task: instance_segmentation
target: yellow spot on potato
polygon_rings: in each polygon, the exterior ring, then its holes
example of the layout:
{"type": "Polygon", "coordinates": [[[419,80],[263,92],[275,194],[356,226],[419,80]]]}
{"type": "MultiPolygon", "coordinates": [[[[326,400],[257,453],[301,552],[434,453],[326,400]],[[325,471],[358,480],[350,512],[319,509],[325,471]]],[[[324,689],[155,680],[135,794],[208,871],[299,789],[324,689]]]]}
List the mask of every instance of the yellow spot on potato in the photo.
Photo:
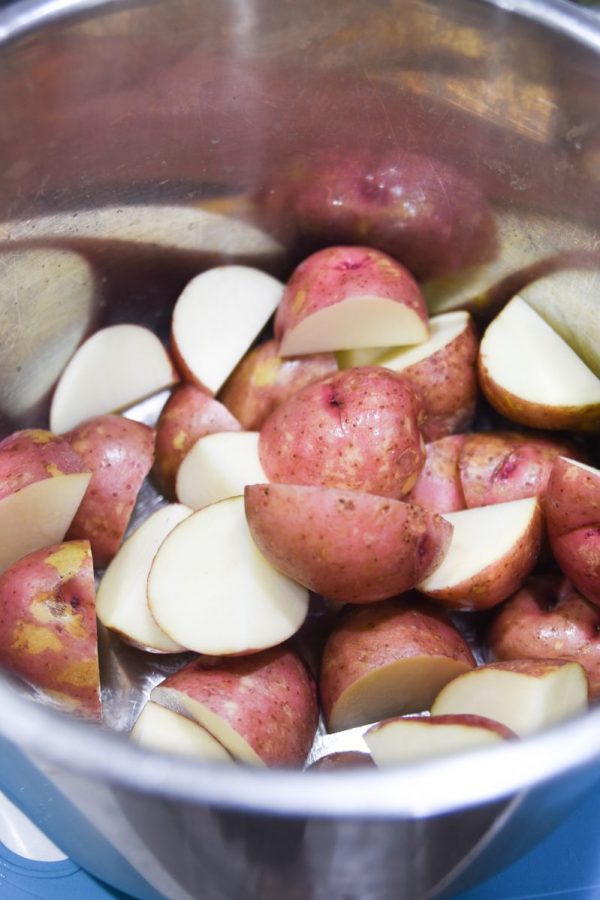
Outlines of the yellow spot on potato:
{"type": "Polygon", "coordinates": [[[89,554],[89,548],[87,542],[81,541],[71,541],[61,545],[60,549],[48,555],[45,560],[47,564],[55,568],[59,576],[63,580],[67,580],[75,576],[82,568],[89,554]]]}
{"type": "Polygon", "coordinates": [[[95,658],[76,662],[65,667],[57,677],[57,683],[66,684],[76,687],[83,688],[94,688],[98,681],[98,669],[95,658]]]}
{"type": "Polygon", "coordinates": [[[74,612],[69,603],[59,600],[53,593],[49,592],[38,595],[30,605],[31,614],[37,621],[43,624],[55,624],[59,622],[69,635],[77,639],[87,639],[88,633],[83,624],[83,616],[74,612]]]}
{"type": "Polygon", "coordinates": [[[174,438],[172,445],[175,450],[179,451],[183,451],[185,447],[185,443],[188,436],[186,430],[180,430],[174,438]]]}
{"type": "Polygon", "coordinates": [[[295,295],[292,304],[292,311],[296,314],[300,312],[305,302],[307,295],[306,289],[300,289],[295,295]]]}
{"type": "Polygon", "coordinates": [[[273,357],[259,363],[254,370],[252,377],[252,382],[255,387],[263,387],[271,385],[276,381],[281,365],[281,361],[280,357],[273,357]]]}
{"type": "Polygon", "coordinates": [[[36,625],[20,620],[15,626],[11,635],[11,649],[35,655],[45,652],[47,650],[54,652],[60,652],[62,648],[62,643],[59,637],[50,629],[42,625],[36,625]]]}
{"type": "Polygon", "coordinates": [[[62,474],[61,470],[59,468],[56,464],[51,463],[46,465],[46,471],[50,477],[56,477],[62,474]]]}
{"type": "Polygon", "coordinates": [[[45,444],[50,442],[53,438],[52,432],[46,430],[38,429],[33,429],[29,431],[29,435],[33,443],[38,444],[45,444]]]}

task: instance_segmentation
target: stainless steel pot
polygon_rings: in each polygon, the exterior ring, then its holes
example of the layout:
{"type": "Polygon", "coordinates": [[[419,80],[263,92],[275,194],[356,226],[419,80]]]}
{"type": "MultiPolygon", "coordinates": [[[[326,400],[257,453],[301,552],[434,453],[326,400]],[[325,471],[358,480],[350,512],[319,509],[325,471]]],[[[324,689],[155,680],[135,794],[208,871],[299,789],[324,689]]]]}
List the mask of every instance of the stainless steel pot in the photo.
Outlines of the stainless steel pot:
{"type": "MultiPolygon", "coordinates": [[[[52,382],[84,334],[101,323],[137,320],[164,331],[176,294],[191,275],[213,261],[242,258],[284,275],[307,242],[285,201],[273,219],[274,184],[333,159],[339,168],[376,157],[399,160],[409,153],[455,169],[491,203],[496,229],[475,260],[459,253],[428,289],[431,297],[464,291],[492,303],[548,267],[583,268],[560,291],[598,296],[597,248],[600,237],[600,25],[594,15],[561,2],[487,0],[381,0],[294,4],[285,0],[175,0],[123,2],[84,0],[21,0],[0,13],[0,434],[43,419],[52,382]],[[495,269],[499,241],[507,255],[495,269]]],[[[344,772],[311,776],[285,771],[222,770],[142,752],[112,730],[99,731],[34,704],[4,677],[0,683],[0,784],[80,865],[136,897],[268,898],[416,898],[454,891],[512,859],[546,831],[600,775],[600,710],[516,745],[387,772],[344,772]]],[[[136,652],[117,654],[106,652],[108,722],[119,728],[129,725],[150,676],[136,652]]],[[[577,310],[588,317],[582,352],[593,354],[599,319],[593,298],[577,310]]],[[[548,289],[560,327],[573,328],[570,303],[548,289]]],[[[442,216],[421,239],[435,243],[450,221],[442,216]]]]}

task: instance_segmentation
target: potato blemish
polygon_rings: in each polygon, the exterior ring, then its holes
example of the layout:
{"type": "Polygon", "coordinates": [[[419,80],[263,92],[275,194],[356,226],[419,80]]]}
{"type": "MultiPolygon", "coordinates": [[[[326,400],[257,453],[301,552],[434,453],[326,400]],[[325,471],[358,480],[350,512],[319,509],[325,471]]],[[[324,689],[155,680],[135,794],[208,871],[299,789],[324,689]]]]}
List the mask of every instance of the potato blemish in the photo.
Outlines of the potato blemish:
{"type": "Polygon", "coordinates": [[[61,640],[53,631],[42,625],[37,625],[25,622],[21,620],[16,623],[11,635],[11,650],[36,655],[46,651],[59,652],[63,649],[61,640]]]}
{"type": "Polygon", "coordinates": [[[66,684],[81,688],[93,688],[97,685],[98,679],[98,671],[96,659],[75,662],[65,667],[56,680],[62,684],[66,684]]]}
{"type": "Polygon", "coordinates": [[[75,576],[81,569],[84,565],[89,555],[89,549],[86,541],[72,541],[61,545],[60,549],[48,555],[45,560],[47,564],[55,568],[60,578],[66,580],[75,576]]]}

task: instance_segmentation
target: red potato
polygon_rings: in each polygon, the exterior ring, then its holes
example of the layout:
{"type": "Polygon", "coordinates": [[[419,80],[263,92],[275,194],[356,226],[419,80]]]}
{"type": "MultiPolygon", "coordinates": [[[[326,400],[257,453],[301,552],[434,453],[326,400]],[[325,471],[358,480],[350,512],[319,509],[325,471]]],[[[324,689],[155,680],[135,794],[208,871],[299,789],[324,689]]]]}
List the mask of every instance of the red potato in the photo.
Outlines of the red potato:
{"type": "Polygon", "coordinates": [[[402,374],[421,396],[426,417],[421,429],[425,441],[433,441],[455,433],[466,431],[472,425],[478,394],[478,383],[476,369],[478,350],[478,336],[472,319],[467,312],[457,311],[438,316],[430,320],[431,334],[430,339],[415,347],[395,349],[375,360],[373,364],[386,367],[402,374]]]}
{"type": "Polygon", "coordinates": [[[486,329],[480,344],[478,370],[481,388],[491,405],[500,413],[514,422],[536,428],[598,432],[600,428],[600,380],[557,332],[531,307],[518,294],[507,304],[486,329]]]}
{"type": "Polygon", "coordinates": [[[440,691],[431,708],[432,715],[463,714],[481,715],[500,722],[520,736],[531,734],[583,712],[588,709],[588,683],[584,668],[578,663],[556,658],[542,659],[522,659],[492,663],[473,669],[449,682],[440,691]]]}
{"type": "Polygon", "coordinates": [[[236,418],[245,430],[260,430],[269,414],[287,398],[305,386],[334,373],[338,367],[335,357],[331,352],[284,358],[279,354],[279,341],[272,339],[259,345],[247,353],[229,377],[220,392],[219,399],[236,418]]]}
{"type": "Polygon", "coordinates": [[[412,490],[405,499],[424,508],[441,514],[465,509],[466,505],[458,465],[462,448],[468,435],[461,434],[445,437],[425,445],[425,461],[412,490]]]}
{"type": "Polygon", "coordinates": [[[175,388],[162,410],[156,426],[155,457],[153,476],[164,496],[172,500],[175,496],[175,479],[182,460],[199,438],[212,433],[242,430],[240,423],[224,405],[194,385],[184,384],[175,388]]]}
{"type": "Polygon", "coordinates": [[[275,337],[280,340],[280,351],[283,356],[368,347],[385,347],[421,343],[429,336],[428,316],[424,298],[412,275],[395,260],[378,250],[367,247],[329,247],[306,258],[294,271],[288,282],[275,316],[275,337]]]}
{"type": "Polygon", "coordinates": [[[302,766],[311,747],[318,723],[318,707],[314,682],[300,658],[290,650],[282,646],[251,656],[229,660],[218,665],[207,665],[199,659],[192,662],[174,675],[170,676],[152,691],[150,700],[197,721],[237,760],[259,766],[302,766]]]}
{"type": "Polygon", "coordinates": [[[293,220],[302,235],[320,243],[360,243],[378,247],[403,263],[419,281],[450,273],[481,262],[493,254],[495,243],[494,220],[485,198],[477,187],[448,165],[432,157],[404,151],[389,157],[378,151],[367,156],[330,154],[295,159],[289,173],[270,185],[259,201],[275,222],[293,220]]]}
{"type": "Polygon", "coordinates": [[[600,471],[577,461],[561,457],[555,461],[548,485],[545,509],[551,549],[560,568],[570,579],[578,590],[591,602],[600,605],[600,471]]]}
{"type": "Polygon", "coordinates": [[[143,424],[117,416],[108,415],[92,418],[64,436],[92,473],[90,484],[68,531],[68,539],[84,538],[90,541],[95,566],[102,569],[112,560],[121,544],[141,486],[153,463],[154,445],[154,430],[143,424]]]}
{"type": "Polygon", "coordinates": [[[412,594],[369,606],[348,608],[342,611],[327,642],[323,656],[319,685],[323,713],[329,731],[337,731],[375,722],[391,716],[422,711],[428,709],[442,685],[476,665],[470,648],[446,615],[412,594]]]}
{"type": "Polygon", "coordinates": [[[401,500],[413,487],[425,458],[424,445],[419,429],[422,413],[419,400],[402,376],[378,367],[360,367],[339,372],[304,388],[279,406],[269,417],[261,429],[259,451],[262,465],[270,481],[291,484],[320,485],[361,491],[401,500]]]}
{"type": "Polygon", "coordinates": [[[95,605],[94,577],[90,547],[86,540],[60,543],[34,552],[15,563],[0,576],[0,660],[3,665],[20,676],[61,709],[95,721],[101,721],[101,707],[95,605]]]}
{"type": "Polygon", "coordinates": [[[341,769],[375,768],[375,764],[368,753],[357,751],[338,751],[324,755],[307,767],[306,772],[312,772],[337,771],[341,769]]]}
{"type": "Polygon", "coordinates": [[[348,603],[371,603],[399,594],[413,587],[440,564],[450,542],[452,529],[440,516],[402,502],[358,492],[329,488],[277,484],[248,486],[245,491],[245,511],[252,537],[261,552],[279,571],[315,592],[331,599],[348,603]]]}
{"type": "Polygon", "coordinates": [[[0,573],[27,554],[44,547],[62,541],[84,495],[91,477],[79,455],[71,448],[66,440],[55,436],[49,431],[32,429],[17,432],[0,442],[0,573]]]}
{"type": "Polygon", "coordinates": [[[88,338],[76,351],[61,374],[52,399],[50,414],[50,428],[56,432],[65,432],[94,416],[120,411],[174,384],[179,378],[166,350],[157,336],[147,328],[133,324],[120,324],[101,329],[88,338]],[[100,370],[103,377],[97,377],[100,370]]]}
{"type": "Polygon", "coordinates": [[[523,434],[516,432],[489,432],[466,435],[460,454],[459,465],[461,483],[466,505],[470,508],[536,496],[543,500],[554,461],[561,455],[578,453],[573,444],[534,434],[523,434]]]}
{"type": "Polygon", "coordinates": [[[399,717],[386,720],[369,729],[364,735],[364,739],[371,752],[375,764],[381,767],[422,761],[427,758],[452,754],[494,745],[516,738],[515,732],[498,722],[482,716],[465,714],[455,714],[424,717],[403,718],[399,717]]]}
{"type": "Polygon", "coordinates": [[[430,598],[450,608],[464,611],[486,609],[497,605],[510,596],[520,587],[535,565],[540,551],[543,523],[541,508],[535,497],[445,514],[444,518],[453,525],[452,539],[446,554],[438,567],[418,585],[417,589],[430,598]]]}
{"type": "Polygon", "coordinates": [[[586,602],[568,581],[559,586],[533,579],[500,607],[486,636],[491,658],[499,660],[560,657],[580,663],[585,669],[588,677],[590,700],[600,699],[600,611],[586,602]]]}
{"type": "Polygon", "coordinates": [[[232,758],[217,740],[194,721],[155,703],[150,701],[145,704],[130,734],[130,740],[139,745],[155,751],[194,758],[206,762],[232,763],[232,758]]]}

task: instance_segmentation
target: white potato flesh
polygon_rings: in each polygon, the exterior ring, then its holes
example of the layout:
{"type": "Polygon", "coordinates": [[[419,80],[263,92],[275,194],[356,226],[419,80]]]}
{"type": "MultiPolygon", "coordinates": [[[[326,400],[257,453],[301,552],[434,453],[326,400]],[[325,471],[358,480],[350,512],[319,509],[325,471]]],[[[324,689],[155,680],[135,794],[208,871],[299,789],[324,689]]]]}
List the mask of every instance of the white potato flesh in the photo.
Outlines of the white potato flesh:
{"type": "Polygon", "coordinates": [[[64,370],[53,395],[50,413],[50,430],[59,434],[70,430],[91,417],[119,411],[174,384],[178,378],[168,354],[158,338],[149,329],[133,324],[112,326],[99,330],[80,346],[64,370]]]}
{"type": "Polygon", "coordinates": [[[91,477],[90,473],[75,473],[55,476],[35,482],[0,500],[0,573],[29,553],[62,541],[83,498],[91,477]]]}
{"type": "Polygon", "coordinates": [[[342,693],[333,706],[328,719],[328,730],[332,732],[353,728],[362,724],[371,723],[390,716],[427,710],[442,686],[468,669],[467,664],[449,657],[424,655],[409,657],[393,662],[372,671],[355,681],[342,693]]]}
{"type": "Polygon", "coordinates": [[[152,701],[165,707],[174,712],[191,718],[201,726],[220,743],[233,758],[242,762],[259,767],[265,767],[265,763],[247,742],[226,720],[198,701],[194,700],[183,692],[175,689],[159,685],[152,690],[151,697],[152,701]]]}
{"type": "Polygon", "coordinates": [[[227,498],[243,494],[245,485],[266,483],[268,479],[260,463],[258,446],[259,440],[259,432],[220,432],[201,437],[186,455],[178,470],[176,481],[176,493],[179,501],[196,510],[227,498]]]}
{"type": "Polygon", "coordinates": [[[198,510],[175,528],[162,543],[155,557],[148,579],[149,608],[159,627],[175,641],[190,650],[211,655],[244,654],[277,645],[289,638],[301,627],[308,610],[309,595],[307,590],[277,571],[261,554],[252,539],[246,522],[243,497],[234,497],[198,510]]]}
{"type": "Polygon", "coordinates": [[[548,408],[569,408],[600,404],[600,380],[550,325],[518,295],[509,303],[487,328],[480,345],[481,361],[490,380],[505,391],[528,402],[548,408]]]}
{"type": "Polygon", "coordinates": [[[178,354],[193,377],[211,392],[216,393],[275,311],[283,295],[283,285],[275,278],[257,269],[239,265],[224,265],[205,271],[190,281],[179,297],[174,308],[172,324],[172,337],[178,354]]]}
{"type": "Polygon", "coordinates": [[[171,504],[158,510],[148,517],[122,545],[108,567],[100,583],[96,599],[96,610],[99,620],[108,628],[119,633],[127,641],[143,649],[166,653],[182,652],[185,648],[168,637],[159,627],[149,611],[147,596],[147,579],[153,559],[162,542],[175,526],[192,514],[192,509],[182,504],[171,504]]]}
{"type": "Polygon", "coordinates": [[[393,765],[406,764],[438,756],[449,755],[500,743],[505,740],[498,732],[480,725],[454,724],[431,724],[427,718],[409,718],[384,722],[366,732],[363,737],[376,764],[381,767],[393,765]]]}
{"type": "Polygon", "coordinates": [[[463,713],[485,716],[505,725],[520,736],[535,733],[558,722],[584,712],[588,706],[588,689],[586,675],[578,663],[566,663],[547,670],[543,675],[511,671],[484,666],[470,671],[446,685],[435,699],[431,709],[432,715],[441,715],[463,713]]]}
{"type": "Polygon", "coordinates": [[[463,311],[456,311],[437,316],[430,319],[430,338],[419,345],[398,349],[394,349],[380,356],[374,360],[373,364],[383,366],[397,372],[401,371],[416,363],[420,362],[447,346],[464,332],[469,326],[470,318],[468,313],[463,311]]]}
{"type": "Polygon", "coordinates": [[[454,526],[450,545],[444,558],[436,570],[418,585],[418,589],[428,593],[453,587],[461,584],[508,557],[527,533],[537,512],[537,501],[535,497],[447,513],[443,517],[454,526]]]}
{"type": "Polygon", "coordinates": [[[130,739],[139,745],[148,749],[175,755],[179,755],[212,762],[232,762],[231,757],[220,743],[196,722],[149,700],[142,710],[130,734],[130,739]]]}
{"type": "Polygon", "coordinates": [[[427,339],[428,335],[427,325],[414,310],[398,301],[372,296],[350,298],[319,310],[303,319],[294,327],[287,331],[282,338],[279,351],[281,356],[293,356],[320,352],[416,344],[427,339]]]}

